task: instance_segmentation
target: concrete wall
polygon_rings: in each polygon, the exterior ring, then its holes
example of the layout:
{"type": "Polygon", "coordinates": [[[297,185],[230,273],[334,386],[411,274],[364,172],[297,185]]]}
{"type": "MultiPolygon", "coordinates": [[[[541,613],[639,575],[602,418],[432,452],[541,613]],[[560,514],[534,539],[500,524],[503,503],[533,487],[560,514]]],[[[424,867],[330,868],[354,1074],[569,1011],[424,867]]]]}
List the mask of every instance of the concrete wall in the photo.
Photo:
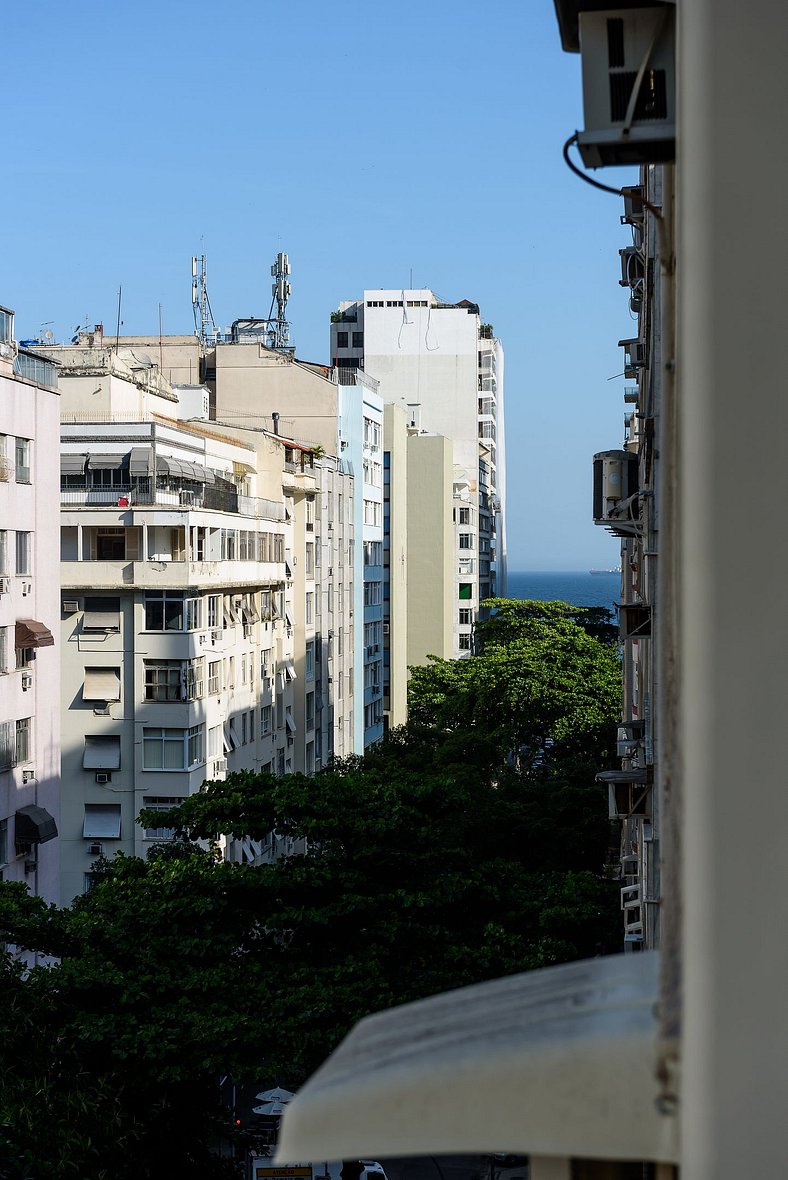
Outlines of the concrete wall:
{"type": "Polygon", "coordinates": [[[408,626],[407,600],[408,582],[408,483],[406,414],[402,408],[391,404],[384,408],[384,447],[388,465],[384,473],[384,489],[387,499],[385,526],[387,533],[384,543],[385,578],[388,584],[388,598],[384,615],[390,631],[383,639],[387,662],[386,679],[388,690],[386,700],[389,727],[403,725],[407,719],[407,648],[408,626]]]}

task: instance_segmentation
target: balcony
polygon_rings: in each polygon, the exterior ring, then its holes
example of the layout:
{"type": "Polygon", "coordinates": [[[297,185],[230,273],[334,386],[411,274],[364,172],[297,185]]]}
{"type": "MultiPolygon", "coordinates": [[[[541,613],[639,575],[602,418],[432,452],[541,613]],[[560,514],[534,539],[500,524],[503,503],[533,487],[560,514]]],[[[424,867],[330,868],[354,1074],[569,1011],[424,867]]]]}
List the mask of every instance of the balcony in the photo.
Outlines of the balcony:
{"type": "Polygon", "coordinates": [[[196,485],[187,481],[168,481],[167,486],[154,486],[151,478],[141,478],[125,485],[101,486],[61,486],[61,505],[65,507],[105,507],[109,508],[148,507],[177,508],[225,512],[247,517],[280,522],[284,520],[284,505],[278,502],[245,495],[231,490],[210,485],[196,485]]]}
{"type": "Polygon", "coordinates": [[[220,560],[196,561],[177,560],[172,561],[112,560],[65,560],[61,562],[61,587],[73,590],[116,590],[120,587],[150,589],[165,587],[169,589],[183,589],[203,585],[255,586],[278,583],[283,580],[283,566],[269,562],[220,560]]]}

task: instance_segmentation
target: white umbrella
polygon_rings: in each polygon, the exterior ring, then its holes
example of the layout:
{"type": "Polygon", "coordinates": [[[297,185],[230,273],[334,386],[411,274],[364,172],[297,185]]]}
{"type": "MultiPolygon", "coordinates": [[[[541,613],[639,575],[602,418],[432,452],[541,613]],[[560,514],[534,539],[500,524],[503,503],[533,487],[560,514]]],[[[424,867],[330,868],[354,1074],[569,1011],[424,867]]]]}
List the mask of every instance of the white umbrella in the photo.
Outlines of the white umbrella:
{"type": "Polygon", "coordinates": [[[255,1098],[262,1100],[262,1105],[253,1108],[253,1114],[272,1116],[281,1115],[290,1101],[294,1097],[294,1093],[279,1087],[258,1093],[255,1098]]]}

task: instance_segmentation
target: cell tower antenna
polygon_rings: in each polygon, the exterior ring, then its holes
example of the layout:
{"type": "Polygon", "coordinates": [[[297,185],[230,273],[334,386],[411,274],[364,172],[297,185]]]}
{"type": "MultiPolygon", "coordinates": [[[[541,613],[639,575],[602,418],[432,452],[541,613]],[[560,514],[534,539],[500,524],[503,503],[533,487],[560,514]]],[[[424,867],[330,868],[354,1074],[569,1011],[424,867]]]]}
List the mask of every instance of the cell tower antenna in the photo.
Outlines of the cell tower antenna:
{"type": "Polygon", "coordinates": [[[192,257],[192,300],[195,330],[204,348],[215,343],[217,334],[207,288],[207,264],[205,254],[192,257]]]}
{"type": "Polygon", "coordinates": [[[271,268],[271,274],[274,279],[272,286],[272,301],[267,324],[268,347],[274,350],[291,352],[292,348],[289,344],[290,325],[286,318],[286,306],[291,293],[291,283],[287,280],[292,271],[287,254],[281,251],[276,254],[275,260],[271,268]],[[276,315],[274,318],[274,305],[276,305],[276,315]]]}

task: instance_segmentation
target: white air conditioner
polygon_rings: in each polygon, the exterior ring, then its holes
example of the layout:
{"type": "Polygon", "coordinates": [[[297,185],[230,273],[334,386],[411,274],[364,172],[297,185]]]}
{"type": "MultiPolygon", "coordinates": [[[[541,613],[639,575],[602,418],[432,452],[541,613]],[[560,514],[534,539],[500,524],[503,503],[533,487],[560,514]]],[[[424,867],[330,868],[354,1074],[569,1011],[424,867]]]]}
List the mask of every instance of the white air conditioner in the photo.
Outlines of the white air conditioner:
{"type": "Polygon", "coordinates": [[[76,613],[79,609],[79,600],[63,600],[62,605],[62,609],[64,613],[76,613]]]}
{"type": "Polygon", "coordinates": [[[222,632],[218,630],[211,631],[211,642],[214,643],[220,642],[222,637],[222,632]]]}
{"type": "Polygon", "coordinates": [[[31,689],[33,684],[33,679],[32,674],[28,673],[23,673],[21,677],[21,686],[23,691],[27,691],[31,689]]]}
{"type": "Polygon", "coordinates": [[[675,158],[675,59],[674,6],[668,4],[651,7],[585,11],[579,13],[579,33],[583,80],[584,130],[578,134],[578,147],[586,167],[669,162],[675,158]]]}
{"type": "Polygon", "coordinates": [[[32,769],[27,769],[22,771],[22,781],[23,785],[31,782],[35,780],[35,771],[32,769]]]}
{"type": "Polygon", "coordinates": [[[619,250],[621,265],[621,278],[618,285],[632,287],[644,279],[645,275],[643,254],[634,245],[619,250]]]}
{"type": "Polygon", "coordinates": [[[390,624],[387,622],[383,622],[382,627],[382,631],[383,635],[390,635],[390,624]]]}
{"type": "Polygon", "coordinates": [[[227,759],[216,759],[213,764],[213,771],[214,775],[226,773],[227,769],[227,759]]]}
{"type": "Polygon", "coordinates": [[[10,578],[6,576],[2,576],[0,579],[0,594],[4,594],[9,593],[10,589],[10,578]]]}
{"type": "Polygon", "coordinates": [[[95,780],[98,785],[106,785],[112,781],[111,773],[105,771],[95,773],[95,780]]]}
{"type": "Polygon", "coordinates": [[[21,584],[21,592],[23,596],[29,596],[32,592],[32,583],[28,581],[23,581],[21,584]]]}
{"type": "Polygon", "coordinates": [[[88,844],[87,849],[89,855],[94,856],[103,856],[103,844],[99,842],[93,842],[88,844]]]}

